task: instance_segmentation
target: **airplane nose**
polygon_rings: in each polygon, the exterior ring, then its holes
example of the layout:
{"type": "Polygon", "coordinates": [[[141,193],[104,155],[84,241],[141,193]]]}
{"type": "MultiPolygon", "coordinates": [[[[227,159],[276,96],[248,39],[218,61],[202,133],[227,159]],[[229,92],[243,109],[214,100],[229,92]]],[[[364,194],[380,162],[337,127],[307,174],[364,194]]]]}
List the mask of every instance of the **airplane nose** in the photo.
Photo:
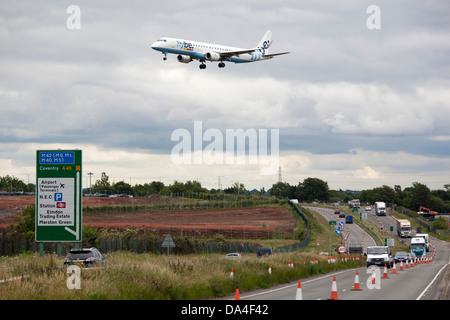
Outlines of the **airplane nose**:
{"type": "Polygon", "coordinates": [[[155,42],[151,44],[151,48],[154,49],[155,49],[157,42],[155,42]]]}

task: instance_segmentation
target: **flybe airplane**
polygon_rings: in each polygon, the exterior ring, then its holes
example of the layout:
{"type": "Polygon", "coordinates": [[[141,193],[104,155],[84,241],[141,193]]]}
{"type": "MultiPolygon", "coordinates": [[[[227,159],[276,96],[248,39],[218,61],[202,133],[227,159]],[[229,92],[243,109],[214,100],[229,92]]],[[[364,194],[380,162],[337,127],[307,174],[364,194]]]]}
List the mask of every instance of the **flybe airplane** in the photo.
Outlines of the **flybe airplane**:
{"type": "Polygon", "coordinates": [[[188,63],[194,60],[200,61],[199,69],[206,69],[205,61],[212,61],[219,62],[219,68],[225,67],[225,61],[237,63],[245,63],[263,60],[267,60],[279,55],[287,54],[290,52],[273,53],[269,53],[269,48],[272,43],[272,33],[269,29],[259,43],[256,48],[246,49],[238,48],[200,42],[166,37],[158,40],[151,45],[154,50],[161,51],[164,55],[163,60],[167,60],[167,53],[177,54],[177,60],[182,63],[188,63]]]}

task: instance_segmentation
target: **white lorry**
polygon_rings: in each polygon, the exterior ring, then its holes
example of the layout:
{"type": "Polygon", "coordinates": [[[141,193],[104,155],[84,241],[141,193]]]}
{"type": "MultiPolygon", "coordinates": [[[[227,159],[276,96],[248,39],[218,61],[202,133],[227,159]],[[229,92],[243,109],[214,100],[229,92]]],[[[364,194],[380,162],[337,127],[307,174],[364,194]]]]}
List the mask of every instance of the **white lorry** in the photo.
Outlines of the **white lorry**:
{"type": "Polygon", "coordinates": [[[411,237],[411,224],[409,220],[405,219],[398,219],[397,222],[397,232],[398,236],[403,237],[411,237]]]}
{"type": "Polygon", "coordinates": [[[428,234],[424,233],[416,233],[415,237],[420,237],[424,238],[425,241],[426,251],[429,252],[431,244],[430,243],[430,239],[428,234]]]}
{"type": "Polygon", "coordinates": [[[351,207],[354,208],[360,208],[360,200],[358,199],[353,199],[351,202],[351,207]]]}
{"type": "Polygon", "coordinates": [[[367,267],[371,266],[372,265],[376,265],[384,267],[385,264],[389,269],[391,267],[393,263],[393,259],[391,255],[390,250],[388,246],[370,246],[368,247],[367,248],[367,253],[365,254],[367,257],[367,267]]]}
{"type": "Polygon", "coordinates": [[[385,216],[386,214],[386,206],[384,202],[375,202],[375,212],[377,216],[385,216]]]}
{"type": "Polygon", "coordinates": [[[414,237],[412,238],[411,239],[411,245],[410,243],[411,252],[417,257],[422,257],[426,255],[426,246],[425,239],[422,237],[414,237]]]}

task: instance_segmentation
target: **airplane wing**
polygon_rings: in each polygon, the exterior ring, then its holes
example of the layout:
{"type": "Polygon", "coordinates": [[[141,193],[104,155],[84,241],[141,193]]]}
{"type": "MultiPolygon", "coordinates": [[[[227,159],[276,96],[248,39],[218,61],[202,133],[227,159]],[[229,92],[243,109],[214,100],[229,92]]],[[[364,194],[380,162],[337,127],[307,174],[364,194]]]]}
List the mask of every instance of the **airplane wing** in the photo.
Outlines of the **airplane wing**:
{"type": "Polygon", "coordinates": [[[281,53],[265,54],[264,57],[272,57],[280,55],[289,54],[291,53],[289,52],[281,52],[281,53]]]}
{"type": "MultiPolygon", "coordinates": [[[[226,51],[218,52],[219,55],[224,58],[230,58],[230,57],[242,54],[251,53],[260,50],[260,48],[255,48],[253,49],[247,49],[231,51],[226,51]]],[[[263,56],[269,58],[280,55],[288,54],[291,52],[281,52],[283,53],[264,54],[263,56]]]]}
{"type": "Polygon", "coordinates": [[[229,57],[242,54],[256,52],[254,51],[260,50],[255,48],[253,49],[247,49],[231,51],[226,51],[218,52],[221,56],[225,57],[229,57]]]}

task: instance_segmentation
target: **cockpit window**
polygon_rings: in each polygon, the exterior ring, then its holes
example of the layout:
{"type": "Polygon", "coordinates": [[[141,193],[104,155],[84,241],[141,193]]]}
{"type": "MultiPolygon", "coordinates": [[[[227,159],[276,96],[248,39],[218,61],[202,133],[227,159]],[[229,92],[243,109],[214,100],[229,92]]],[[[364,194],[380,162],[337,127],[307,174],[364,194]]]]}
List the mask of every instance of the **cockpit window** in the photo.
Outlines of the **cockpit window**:
{"type": "Polygon", "coordinates": [[[167,40],[165,39],[158,39],[158,42],[167,42],[167,40]]]}

